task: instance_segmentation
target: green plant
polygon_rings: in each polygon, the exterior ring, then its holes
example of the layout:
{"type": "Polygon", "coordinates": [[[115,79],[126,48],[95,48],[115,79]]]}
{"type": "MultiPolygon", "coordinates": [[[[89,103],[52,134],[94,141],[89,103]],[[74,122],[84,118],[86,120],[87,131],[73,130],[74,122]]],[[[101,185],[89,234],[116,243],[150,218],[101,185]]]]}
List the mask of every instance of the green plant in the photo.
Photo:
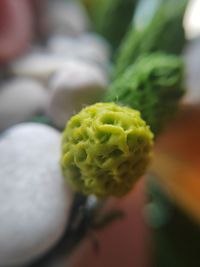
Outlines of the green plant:
{"type": "Polygon", "coordinates": [[[117,79],[109,87],[104,98],[105,102],[115,102],[139,110],[143,118],[151,128],[155,135],[156,135],[162,130],[165,125],[173,116],[177,110],[179,102],[185,91],[183,87],[184,71],[184,67],[182,59],[180,57],[173,55],[168,55],[161,53],[154,53],[141,56],[136,63],[131,66],[117,79]]]}
{"type": "Polygon", "coordinates": [[[151,157],[153,141],[153,135],[144,120],[141,119],[139,112],[130,108],[120,106],[113,103],[97,103],[97,104],[84,108],[81,112],[74,116],[70,119],[63,134],[62,145],[61,167],[64,175],[74,189],[88,195],[93,194],[99,197],[115,196],[120,197],[124,195],[131,190],[134,184],[145,172],[151,157]]]}
{"type": "MultiPolygon", "coordinates": [[[[170,0],[164,1],[162,0],[155,10],[155,13],[148,23],[141,26],[141,23],[137,23],[135,22],[130,30],[123,40],[121,45],[117,54],[116,63],[115,76],[116,76],[123,72],[129,65],[133,64],[140,55],[147,53],[158,51],[162,51],[168,53],[176,54],[180,54],[182,50],[185,43],[185,36],[183,26],[183,18],[187,4],[188,0],[176,0],[178,1],[170,0]]],[[[145,0],[146,5],[148,5],[150,1],[145,0]]],[[[139,16],[146,16],[143,13],[139,16]]]]}

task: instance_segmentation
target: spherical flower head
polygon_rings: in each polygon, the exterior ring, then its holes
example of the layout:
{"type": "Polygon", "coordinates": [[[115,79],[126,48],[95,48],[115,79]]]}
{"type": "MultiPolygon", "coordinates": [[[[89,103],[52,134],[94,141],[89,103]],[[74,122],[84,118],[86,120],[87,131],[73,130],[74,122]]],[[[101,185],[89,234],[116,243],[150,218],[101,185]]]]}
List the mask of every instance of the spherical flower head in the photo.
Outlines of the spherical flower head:
{"type": "Polygon", "coordinates": [[[145,172],[151,157],[153,135],[138,111],[112,103],[97,103],[97,104],[84,108],[81,112],[70,119],[63,134],[62,145],[61,167],[64,175],[74,189],[87,195],[92,194],[102,198],[110,196],[114,196],[121,197],[131,190],[134,184],[145,172]]]}

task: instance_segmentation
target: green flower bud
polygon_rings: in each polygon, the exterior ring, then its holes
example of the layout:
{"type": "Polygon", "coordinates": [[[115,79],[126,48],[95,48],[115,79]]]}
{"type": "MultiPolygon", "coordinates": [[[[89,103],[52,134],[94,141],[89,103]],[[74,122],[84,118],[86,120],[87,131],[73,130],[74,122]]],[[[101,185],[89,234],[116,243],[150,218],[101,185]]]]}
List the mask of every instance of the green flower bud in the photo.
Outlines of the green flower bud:
{"type": "Polygon", "coordinates": [[[109,87],[105,96],[105,102],[115,102],[139,110],[143,118],[151,128],[155,135],[156,135],[162,130],[166,123],[170,120],[177,110],[179,101],[185,91],[183,88],[184,68],[183,62],[180,57],[172,55],[167,55],[160,53],[154,53],[152,54],[140,57],[136,63],[131,66],[117,79],[109,87]]]}
{"type": "MultiPolygon", "coordinates": [[[[146,8],[143,13],[139,8],[140,15],[140,19],[137,24],[138,16],[136,11],[134,23],[131,30],[129,32],[125,37],[119,49],[116,61],[116,65],[115,76],[123,72],[129,65],[133,64],[138,57],[139,56],[145,53],[160,51],[168,53],[176,54],[180,54],[185,44],[185,35],[183,27],[183,18],[188,1],[189,0],[165,0],[160,2],[157,6],[151,20],[146,24],[142,22],[146,20],[146,8]]],[[[156,1],[142,0],[141,2],[146,2],[145,7],[156,1]]]]}
{"type": "Polygon", "coordinates": [[[138,111],[125,107],[119,106],[113,103],[97,103],[97,104],[84,108],[81,112],[74,116],[70,119],[63,134],[62,145],[61,167],[64,175],[74,189],[85,194],[93,194],[99,197],[115,196],[120,197],[124,195],[131,190],[134,184],[145,172],[151,157],[153,135],[143,119],[142,120],[138,111]]]}

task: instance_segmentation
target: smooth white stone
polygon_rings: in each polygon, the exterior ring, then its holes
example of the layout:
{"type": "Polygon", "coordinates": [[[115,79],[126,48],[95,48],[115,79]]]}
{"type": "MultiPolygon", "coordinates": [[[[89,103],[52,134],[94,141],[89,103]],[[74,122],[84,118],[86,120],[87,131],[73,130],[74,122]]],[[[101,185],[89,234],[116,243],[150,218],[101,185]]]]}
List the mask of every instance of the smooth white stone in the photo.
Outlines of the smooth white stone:
{"type": "Polygon", "coordinates": [[[73,114],[77,112],[86,105],[92,104],[100,100],[102,96],[107,85],[107,79],[105,75],[100,68],[94,65],[84,62],[75,60],[67,63],[70,63],[65,68],[58,71],[52,79],[50,83],[51,94],[50,99],[49,107],[47,112],[57,127],[63,128],[68,120],[73,114]]]}
{"type": "Polygon", "coordinates": [[[186,34],[186,36],[188,39],[192,39],[196,37],[200,36],[200,15],[199,17],[200,9],[200,1],[198,0],[190,0],[189,2],[188,0],[188,5],[185,13],[184,20],[183,22],[186,34]]]}
{"type": "Polygon", "coordinates": [[[28,54],[17,60],[10,65],[10,69],[11,73],[17,76],[21,76],[28,77],[38,80],[46,84],[48,83],[49,79],[59,68],[64,67],[66,63],[66,59],[65,57],[52,54],[45,52],[35,52],[35,51],[28,54]]]}
{"type": "Polygon", "coordinates": [[[52,33],[56,33],[60,34],[76,36],[88,30],[90,26],[89,19],[86,11],[80,2],[76,1],[69,1],[58,0],[54,1],[50,1],[52,2],[48,5],[47,16],[48,14],[48,19],[52,33]]]}
{"type": "Polygon", "coordinates": [[[38,82],[30,79],[20,78],[14,78],[4,83],[0,84],[0,131],[1,131],[17,123],[22,122],[27,120],[37,113],[42,112],[46,109],[48,98],[47,92],[43,86],[38,82]]]}
{"type": "Polygon", "coordinates": [[[192,104],[196,104],[200,103],[200,38],[189,43],[186,50],[184,55],[185,59],[186,73],[186,90],[187,88],[186,94],[184,98],[184,102],[187,103],[192,104]]]}
{"type": "Polygon", "coordinates": [[[48,43],[48,47],[49,51],[57,55],[69,57],[73,57],[82,59],[97,63],[101,65],[103,65],[108,64],[108,63],[110,56],[110,48],[107,42],[101,37],[96,34],[89,33],[91,34],[84,34],[79,37],[72,37],[61,35],[54,35],[49,39],[48,43]]]}
{"type": "Polygon", "coordinates": [[[72,200],[72,194],[64,180],[61,174],[59,163],[60,153],[60,133],[51,127],[40,124],[30,123],[24,123],[12,128],[4,134],[0,140],[0,202],[0,267],[11,266],[21,266],[28,263],[42,255],[55,245],[62,235],[67,224],[72,200]]]}
{"type": "Polygon", "coordinates": [[[97,34],[92,33],[89,33],[81,35],[78,41],[83,48],[83,52],[82,52],[84,56],[90,58],[90,59],[102,64],[108,63],[109,60],[111,55],[111,48],[107,41],[104,38],[97,34]]]}

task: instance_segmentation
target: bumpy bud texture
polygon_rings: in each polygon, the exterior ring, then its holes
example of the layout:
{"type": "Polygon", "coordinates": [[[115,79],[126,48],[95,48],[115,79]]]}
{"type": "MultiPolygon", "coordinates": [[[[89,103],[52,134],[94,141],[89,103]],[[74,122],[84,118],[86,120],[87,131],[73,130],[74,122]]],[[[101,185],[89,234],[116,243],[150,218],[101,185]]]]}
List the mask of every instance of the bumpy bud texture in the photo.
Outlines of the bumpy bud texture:
{"type": "Polygon", "coordinates": [[[105,102],[115,102],[139,110],[143,118],[151,128],[155,135],[158,135],[167,123],[167,122],[171,120],[178,108],[179,102],[185,91],[183,86],[184,74],[184,65],[182,60],[180,57],[172,55],[167,55],[160,53],[152,53],[152,54],[141,56],[136,63],[129,67],[119,78],[114,81],[108,89],[105,96],[105,102]]]}
{"type": "Polygon", "coordinates": [[[70,119],[63,134],[61,164],[64,175],[74,189],[85,194],[93,194],[99,197],[115,196],[120,197],[130,191],[134,184],[145,171],[151,157],[151,153],[153,142],[153,135],[143,119],[141,119],[139,112],[129,108],[119,106],[113,103],[97,103],[97,104],[84,108],[81,112],[70,119]]]}

